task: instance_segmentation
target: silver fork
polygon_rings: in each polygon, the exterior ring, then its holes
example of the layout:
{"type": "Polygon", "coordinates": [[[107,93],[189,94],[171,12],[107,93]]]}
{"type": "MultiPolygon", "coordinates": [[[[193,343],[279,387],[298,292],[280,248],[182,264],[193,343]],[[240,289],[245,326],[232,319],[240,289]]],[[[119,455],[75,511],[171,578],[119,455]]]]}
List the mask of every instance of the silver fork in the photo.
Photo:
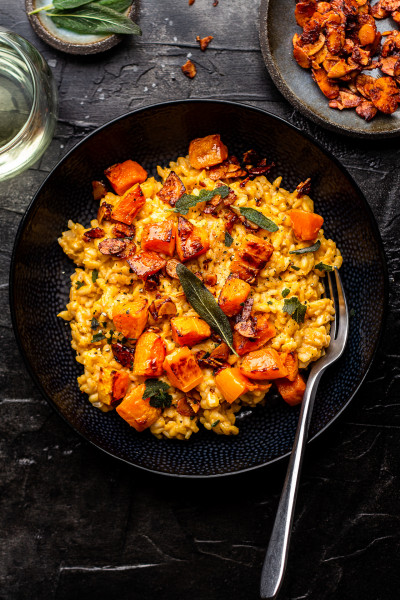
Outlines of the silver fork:
{"type": "Polygon", "coordinates": [[[310,372],[305,390],[300,414],[293,447],[279,504],[261,575],[260,594],[262,600],[271,600],[275,599],[282,583],[286,566],[295,505],[301,469],[315,397],[318,385],[322,375],[327,368],[342,355],[347,341],[349,325],[347,303],[338,270],[334,270],[337,292],[337,300],[334,294],[331,273],[327,273],[331,300],[335,303],[335,317],[331,326],[331,341],[325,355],[314,364],[310,372]]]}

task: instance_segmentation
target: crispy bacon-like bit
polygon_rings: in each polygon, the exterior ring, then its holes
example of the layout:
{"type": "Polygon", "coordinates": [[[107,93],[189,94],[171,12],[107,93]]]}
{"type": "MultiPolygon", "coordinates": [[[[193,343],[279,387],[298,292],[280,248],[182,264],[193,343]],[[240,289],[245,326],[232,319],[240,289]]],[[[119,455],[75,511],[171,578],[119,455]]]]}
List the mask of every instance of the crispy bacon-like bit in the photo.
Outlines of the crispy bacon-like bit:
{"type": "Polygon", "coordinates": [[[312,69],[312,75],[314,80],[317,84],[322,92],[327,98],[331,99],[336,98],[339,94],[339,85],[336,83],[329,80],[325,69],[321,67],[322,68],[316,69],[312,69]]]}
{"type": "Polygon", "coordinates": [[[179,281],[179,278],[176,272],[176,268],[178,264],[182,264],[176,259],[171,259],[167,261],[166,266],[166,271],[169,276],[174,279],[178,279],[179,281]]]}
{"type": "Polygon", "coordinates": [[[185,416],[190,417],[195,415],[195,413],[188,401],[186,397],[187,396],[182,396],[178,401],[176,410],[181,416],[185,416]]]}
{"type": "Polygon", "coordinates": [[[135,233],[135,226],[133,225],[127,225],[121,222],[117,222],[114,226],[112,231],[113,235],[117,238],[130,238],[134,237],[135,233]]]}
{"type": "Polygon", "coordinates": [[[400,10],[395,10],[391,15],[392,19],[397,23],[400,24],[400,10]]]}
{"type": "Polygon", "coordinates": [[[124,345],[118,342],[111,345],[111,347],[115,360],[120,363],[123,367],[127,367],[132,368],[134,357],[135,351],[134,349],[124,345]]]}
{"type": "Polygon", "coordinates": [[[300,27],[304,27],[309,20],[313,15],[316,10],[316,0],[309,0],[307,1],[299,2],[296,4],[295,13],[296,22],[300,27]]]}
{"type": "Polygon", "coordinates": [[[397,110],[399,99],[399,90],[394,80],[389,77],[382,77],[376,80],[375,84],[368,89],[371,100],[375,107],[382,112],[386,114],[391,114],[397,110]]]}
{"type": "Polygon", "coordinates": [[[200,38],[200,36],[196,36],[196,41],[199,43],[201,51],[203,51],[204,52],[207,48],[210,42],[212,41],[213,37],[214,36],[207,36],[203,38],[200,38]]]}
{"type": "Polygon", "coordinates": [[[155,299],[152,303],[149,308],[151,315],[155,321],[161,320],[165,316],[175,316],[177,312],[176,306],[174,302],[168,296],[164,296],[155,299]]]}
{"type": "Polygon", "coordinates": [[[300,183],[296,188],[297,193],[297,197],[301,197],[310,193],[311,189],[311,178],[307,178],[305,181],[300,183]]]}
{"type": "Polygon", "coordinates": [[[380,3],[381,7],[385,10],[389,12],[392,12],[399,9],[400,7],[400,0],[381,0],[380,3]]]}
{"type": "Polygon", "coordinates": [[[104,255],[117,255],[125,250],[126,246],[126,242],[123,240],[111,238],[108,238],[99,243],[98,250],[104,255]]]}
{"type": "Polygon", "coordinates": [[[255,177],[260,175],[264,175],[269,172],[272,167],[276,166],[274,162],[267,164],[267,160],[268,159],[264,158],[261,160],[254,166],[247,168],[247,172],[251,177],[255,177]]]}
{"type": "Polygon", "coordinates": [[[394,77],[392,76],[398,77],[400,74],[400,56],[390,56],[381,59],[381,64],[380,68],[382,72],[388,75],[394,77]]]}
{"type": "Polygon", "coordinates": [[[133,241],[128,238],[129,239],[123,239],[126,244],[125,248],[116,255],[119,259],[124,260],[126,260],[130,258],[135,255],[136,249],[136,245],[133,241]]]}
{"type": "Polygon", "coordinates": [[[195,0],[188,0],[188,2],[189,6],[193,5],[195,2],[195,0]]]}
{"type": "Polygon", "coordinates": [[[103,229],[99,227],[96,227],[84,232],[83,237],[84,241],[89,242],[93,239],[100,238],[104,237],[105,233],[103,229]]]}
{"type": "Polygon", "coordinates": [[[378,111],[376,107],[371,102],[367,100],[363,100],[360,105],[356,107],[356,113],[360,116],[362,117],[368,122],[373,119],[376,115],[378,111]]]}
{"type": "Polygon", "coordinates": [[[197,74],[197,70],[195,65],[189,58],[184,65],[182,65],[181,69],[184,75],[191,79],[193,79],[196,75],[197,74]]]}
{"type": "Polygon", "coordinates": [[[389,12],[385,9],[382,6],[382,0],[378,0],[378,2],[372,6],[371,7],[371,12],[372,16],[376,19],[384,19],[388,17],[389,16],[389,12]]]}
{"type": "Polygon", "coordinates": [[[229,211],[224,215],[224,219],[226,220],[225,226],[225,230],[230,234],[232,230],[235,223],[238,219],[237,215],[229,211]]]}
{"type": "Polygon", "coordinates": [[[247,175],[247,172],[243,169],[242,169],[238,160],[235,156],[231,156],[219,165],[210,168],[207,173],[208,177],[214,181],[221,179],[228,179],[232,178],[243,177],[247,175]]]}
{"type": "Polygon", "coordinates": [[[160,273],[158,272],[148,276],[145,282],[145,290],[150,292],[155,291],[158,287],[160,283],[160,273]]]}
{"type": "Polygon", "coordinates": [[[129,266],[136,274],[140,278],[146,281],[149,276],[152,275],[160,270],[166,265],[166,261],[160,255],[155,252],[149,251],[142,251],[137,254],[131,258],[127,260],[129,266]]]}
{"type": "Polygon", "coordinates": [[[107,189],[105,185],[102,181],[98,181],[94,180],[96,181],[92,181],[92,185],[93,197],[95,201],[98,201],[102,199],[107,193],[107,189]]]}
{"type": "Polygon", "coordinates": [[[107,221],[111,220],[111,216],[112,210],[113,209],[112,205],[105,202],[103,202],[98,209],[97,218],[99,225],[101,225],[103,221],[107,221]]]}
{"type": "Polygon", "coordinates": [[[332,108],[337,108],[341,110],[348,108],[354,108],[358,106],[362,102],[362,98],[359,96],[350,92],[340,91],[339,98],[331,100],[328,105],[332,108]]]}
{"type": "Polygon", "coordinates": [[[185,193],[186,189],[181,180],[174,171],[171,171],[165,181],[163,186],[157,195],[163,201],[171,206],[174,206],[181,196],[185,193]]]}
{"type": "Polygon", "coordinates": [[[247,338],[251,338],[255,337],[257,320],[251,315],[254,298],[247,298],[243,304],[243,308],[241,313],[236,317],[236,323],[234,329],[242,336],[247,338]]]}
{"type": "Polygon", "coordinates": [[[368,88],[375,83],[376,79],[373,77],[362,73],[356,76],[355,83],[357,91],[363,96],[368,99],[370,99],[370,94],[369,96],[368,88]]]}

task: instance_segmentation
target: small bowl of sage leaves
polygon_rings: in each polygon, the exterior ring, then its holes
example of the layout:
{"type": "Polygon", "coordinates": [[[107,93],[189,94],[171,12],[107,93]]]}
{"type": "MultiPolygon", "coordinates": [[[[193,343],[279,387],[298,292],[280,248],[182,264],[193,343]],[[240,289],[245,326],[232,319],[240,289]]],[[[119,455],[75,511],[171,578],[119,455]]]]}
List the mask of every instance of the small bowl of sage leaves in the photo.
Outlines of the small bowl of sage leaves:
{"type": "Polygon", "coordinates": [[[70,54],[93,54],[107,50],[119,43],[127,35],[142,35],[139,26],[133,21],[136,17],[136,3],[131,0],[53,0],[50,4],[48,0],[25,0],[25,7],[30,22],[36,34],[52,47],[70,54]]]}

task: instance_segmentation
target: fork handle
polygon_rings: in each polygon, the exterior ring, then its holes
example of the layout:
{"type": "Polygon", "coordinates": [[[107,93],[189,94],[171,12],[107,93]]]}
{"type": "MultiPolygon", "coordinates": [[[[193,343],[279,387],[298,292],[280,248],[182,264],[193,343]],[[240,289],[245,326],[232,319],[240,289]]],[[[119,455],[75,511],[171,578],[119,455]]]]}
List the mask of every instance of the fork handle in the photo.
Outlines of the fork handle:
{"type": "Polygon", "coordinates": [[[322,374],[322,370],[310,374],[304,395],[293,447],[281,496],[261,575],[260,594],[262,600],[274,600],[278,592],[282,582],[286,566],[293,519],[300,474],[308,433],[317,387],[322,374]]]}

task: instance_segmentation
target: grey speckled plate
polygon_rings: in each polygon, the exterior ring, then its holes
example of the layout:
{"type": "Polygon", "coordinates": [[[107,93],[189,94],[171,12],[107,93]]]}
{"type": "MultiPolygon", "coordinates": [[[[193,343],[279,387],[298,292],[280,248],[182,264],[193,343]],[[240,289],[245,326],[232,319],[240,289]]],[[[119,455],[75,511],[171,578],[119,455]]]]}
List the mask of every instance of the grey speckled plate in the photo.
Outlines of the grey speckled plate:
{"type": "MultiPolygon", "coordinates": [[[[298,65],[293,56],[292,38],[295,33],[301,33],[301,28],[297,26],[294,14],[295,0],[262,0],[260,10],[260,40],[263,57],[270,75],[278,89],[293,106],[310,119],[328,129],[354,137],[375,138],[387,138],[400,135],[400,109],[392,115],[385,115],[380,113],[369,123],[357,115],[354,109],[339,111],[328,106],[328,101],[311,78],[310,71],[302,68],[298,65]]],[[[378,29],[382,31],[394,28],[390,18],[377,22],[378,29]]],[[[377,69],[377,75],[382,73],[377,69]]]]}

